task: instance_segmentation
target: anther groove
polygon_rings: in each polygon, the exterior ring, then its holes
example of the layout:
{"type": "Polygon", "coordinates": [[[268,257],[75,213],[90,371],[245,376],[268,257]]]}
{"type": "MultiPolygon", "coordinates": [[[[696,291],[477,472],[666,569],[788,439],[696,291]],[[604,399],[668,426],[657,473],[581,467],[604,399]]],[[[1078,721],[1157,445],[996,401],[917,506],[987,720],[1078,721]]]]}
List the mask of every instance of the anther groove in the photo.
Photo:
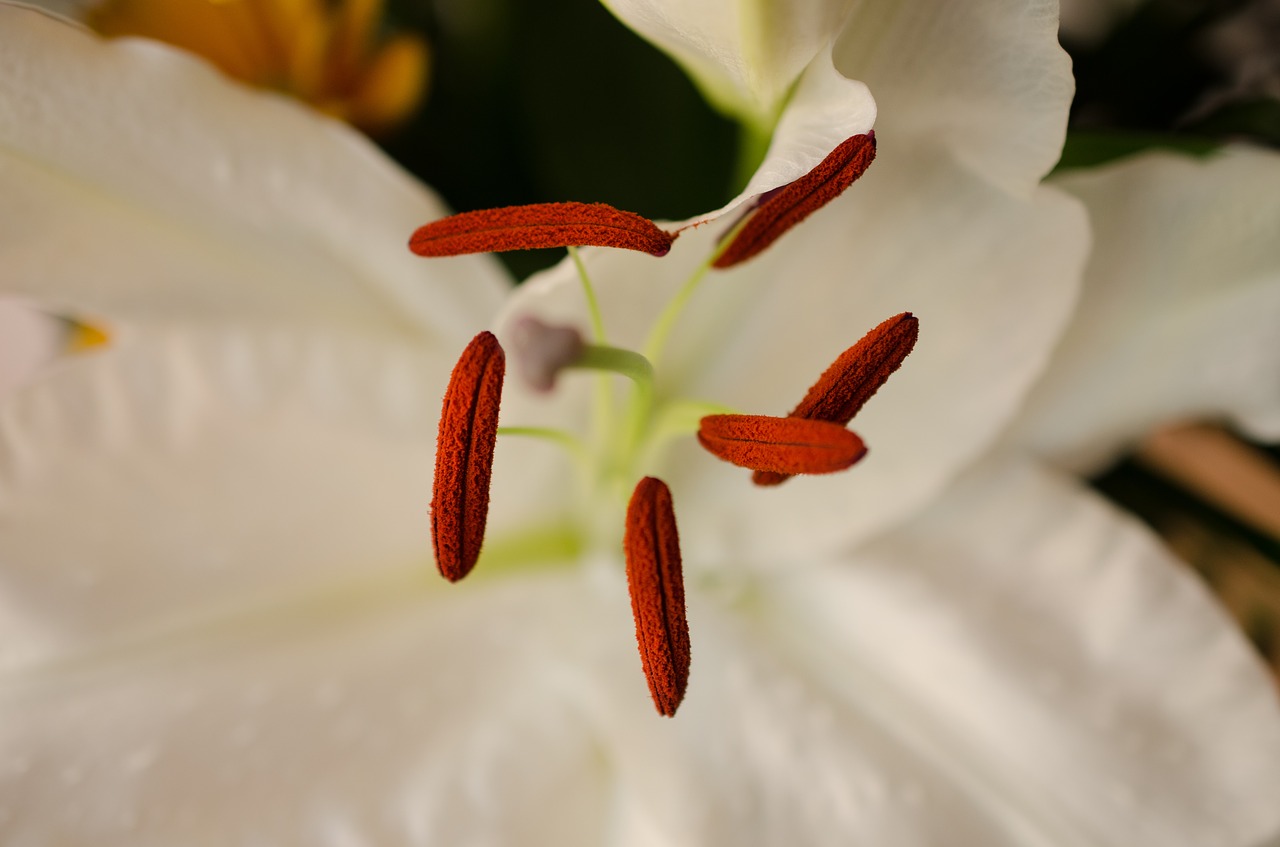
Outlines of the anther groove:
{"type": "Polygon", "coordinates": [[[685,693],[690,667],[690,642],[686,615],[679,539],[669,487],[660,480],[647,476],[637,484],[627,509],[624,543],[627,577],[642,665],[656,709],[663,715],[673,717],[685,693]]]}
{"type": "Polygon", "coordinates": [[[753,415],[712,415],[702,418],[698,435],[699,443],[715,456],[736,465],[754,470],[783,474],[827,474],[847,469],[866,455],[866,447],[859,436],[840,425],[823,421],[753,415]]]}
{"type": "Polygon", "coordinates": [[[633,250],[663,257],[668,252],[676,236],[661,229],[647,218],[600,203],[563,202],[504,207],[459,213],[421,226],[412,235],[409,245],[414,254],[429,257],[573,246],[601,246],[633,250]]]}
{"type": "Polygon", "coordinates": [[[493,458],[496,442],[501,392],[505,370],[505,355],[495,336],[483,331],[471,341],[454,367],[444,399],[438,434],[431,517],[434,554],[441,574],[451,581],[457,581],[471,571],[479,556],[486,525],[493,458]]]}
{"type": "Polygon", "coordinates": [[[723,269],[742,263],[763,251],[790,229],[841,194],[866,171],[875,157],[876,147],[874,131],[846,139],[811,171],[800,178],[769,193],[755,210],[728,247],[713,263],[714,268],[723,269]]]}
{"type": "MultiPolygon", "coordinates": [[[[864,405],[899,367],[913,348],[918,338],[918,320],[908,311],[885,320],[839,356],[824,372],[787,417],[826,421],[844,426],[848,424],[864,405]]],[[[787,474],[758,470],[752,477],[757,485],[777,485],[786,480],[787,474]]]]}

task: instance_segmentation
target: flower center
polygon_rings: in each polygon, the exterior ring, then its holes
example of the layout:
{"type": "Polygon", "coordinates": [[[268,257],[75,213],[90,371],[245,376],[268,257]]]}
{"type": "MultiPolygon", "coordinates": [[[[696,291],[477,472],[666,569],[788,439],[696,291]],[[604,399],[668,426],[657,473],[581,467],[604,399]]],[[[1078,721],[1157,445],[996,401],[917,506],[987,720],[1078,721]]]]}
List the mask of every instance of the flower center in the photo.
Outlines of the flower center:
{"type": "Polygon", "coordinates": [[[693,435],[713,456],[753,471],[755,484],[774,487],[794,475],[832,473],[849,468],[867,454],[864,443],[845,427],[909,354],[917,339],[918,321],[908,312],[884,321],[838,357],[786,417],[743,414],[711,402],[685,398],[654,398],[655,366],[680,315],[708,272],[746,262],[854,181],[875,156],[873,135],[847,140],[808,175],[761,198],[696,269],[657,318],[641,351],[609,345],[594,286],[574,245],[591,244],[665,255],[678,233],[667,233],[646,219],[599,204],[563,203],[465,213],[421,227],[409,242],[413,251],[426,256],[567,245],[581,282],[594,337],[590,344],[575,327],[548,325],[530,316],[519,320],[510,341],[518,372],[535,391],[552,391],[565,368],[601,371],[589,440],[562,430],[497,424],[507,356],[494,335],[484,331],[469,344],[451,375],[440,420],[432,511],[433,545],[441,574],[454,582],[478,564],[484,534],[495,445],[499,435],[545,438],[565,447],[586,472],[592,501],[628,501],[621,540],[642,664],[657,711],[674,716],[687,684],[690,654],[679,541],[672,495],[665,482],[639,473],[673,437],[693,435]],[[613,395],[613,374],[629,378],[632,390],[619,403],[613,395]]]}

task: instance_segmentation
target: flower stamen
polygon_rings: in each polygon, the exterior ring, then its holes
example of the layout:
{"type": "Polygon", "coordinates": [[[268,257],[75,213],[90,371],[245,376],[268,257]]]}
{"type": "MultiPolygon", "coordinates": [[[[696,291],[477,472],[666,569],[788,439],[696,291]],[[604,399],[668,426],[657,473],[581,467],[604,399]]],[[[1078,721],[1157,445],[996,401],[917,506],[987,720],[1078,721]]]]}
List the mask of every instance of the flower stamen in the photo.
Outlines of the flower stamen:
{"type": "Polygon", "coordinates": [[[839,145],[811,171],[800,178],[765,195],[748,220],[740,228],[730,244],[716,259],[713,266],[718,269],[725,269],[741,263],[759,254],[789,230],[842,193],[865,172],[875,157],[876,145],[874,131],[851,137],[839,145]]]}
{"type": "Polygon", "coordinates": [[[670,491],[666,484],[654,477],[644,477],[636,486],[627,509],[624,543],[627,577],[642,665],[655,706],[660,714],[670,717],[674,715],[684,696],[688,681],[691,651],[685,604],[679,540],[670,491]]]}
{"type": "MultiPolygon", "coordinates": [[[[863,406],[901,365],[918,340],[918,321],[911,313],[906,312],[885,320],[839,356],[826,370],[787,417],[831,422],[843,426],[848,424],[863,406]]],[[[768,471],[757,471],[752,477],[757,485],[768,486],[781,484],[789,475],[768,471]]]]}
{"type": "Polygon", "coordinates": [[[697,437],[701,445],[715,456],[738,466],[754,470],[782,474],[824,474],[845,470],[861,459],[867,452],[862,438],[840,425],[826,421],[753,415],[719,414],[702,417],[697,437]]]}
{"type": "Polygon", "coordinates": [[[471,253],[496,252],[574,246],[600,246],[634,250],[661,257],[668,253],[676,236],[663,230],[647,218],[600,203],[563,202],[504,207],[460,213],[424,225],[413,233],[409,246],[414,253],[428,257],[452,256],[471,253]]]}
{"type": "Polygon", "coordinates": [[[454,368],[444,398],[438,433],[431,517],[434,553],[440,573],[450,581],[460,580],[473,568],[480,554],[487,517],[493,457],[496,444],[500,400],[505,370],[505,355],[495,336],[486,330],[470,341],[454,368]]]}

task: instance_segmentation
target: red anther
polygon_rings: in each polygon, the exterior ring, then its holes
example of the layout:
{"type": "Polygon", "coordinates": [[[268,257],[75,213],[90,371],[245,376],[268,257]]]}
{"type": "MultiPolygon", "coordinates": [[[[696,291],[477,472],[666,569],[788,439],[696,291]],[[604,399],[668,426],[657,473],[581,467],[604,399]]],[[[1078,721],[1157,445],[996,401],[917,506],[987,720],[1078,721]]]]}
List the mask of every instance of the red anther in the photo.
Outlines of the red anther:
{"type": "Polygon", "coordinates": [[[479,334],[469,343],[453,370],[444,398],[438,433],[431,517],[434,553],[441,574],[450,581],[460,580],[473,568],[479,556],[486,524],[493,457],[496,443],[500,400],[505,370],[505,355],[495,336],[487,331],[479,334]]]}
{"type": "Polygon", "coordinates": [[[647,476],[637,484],[627,510],[624,543],[626,570],[642,665],[654,703],[659,713],[669,717],[674,715],[684,695],[688,681],[691,652],[685,605],[680,549],[670,490],[661,480],[647,476]]]}
{"type": "MultiPolygon", "coordinates": [[[[918,337],[918,321],[909,311],[885,320],[839,356],[826,370],[788,417],[832,422],[844,426],[849,422],[901,364],[914,347],[918,337]]],[[[786,479],[788,475],[758,470],[752,477],[756,485],[777,485],[786,479]]]]}
{"type": "Polygon", "coordinates": [[[497,208],[460,213],[427,224],[417,229],[408,244],[414,253],[429,257],[572,246],[602,246],[634,250],[660,257],[668,253],[676,236],[661,229],[647,218],[600,203],[563,202],[497,208]]]}
{"type": "Polygon", "coordinates": [[[764,250],[791,228],[837,197],[862,175],[875,158],[876,146],[874,131],[851,137],[840,144],[820,163],[806,175],[770,193],[757,208],[726,250],[716,260],[712,266],[721,269],[728,268],[750,259],[764,250]]]}
{"type": "Polygon", "coordinates": [[[866,455],[866,447],[859,436],[840,425],[826,421],[751,415],[711,415],[701,419],[698,439],[702,446],[717,457],[736,465],[754,470],[783,474],[827,474],[847,469],[866,455]]]}

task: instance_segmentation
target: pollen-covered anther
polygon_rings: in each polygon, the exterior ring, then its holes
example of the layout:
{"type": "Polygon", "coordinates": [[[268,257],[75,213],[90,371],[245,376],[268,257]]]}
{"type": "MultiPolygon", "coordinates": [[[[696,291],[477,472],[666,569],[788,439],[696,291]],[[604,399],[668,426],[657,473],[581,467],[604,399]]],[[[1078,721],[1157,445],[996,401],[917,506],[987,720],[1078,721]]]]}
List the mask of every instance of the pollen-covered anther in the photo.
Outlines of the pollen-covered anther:
{"type": "Polygon", "coordinates": [[[838,424],[815,420],[752,415],[721,414],[701,418],[698,439],[701,445],[715,456],[738,466],[754,470],[782,474],[823,474],[837,472],[852,466],[866,454],[866,447],[858,435],[838,424]]]}
{"type": "Polygon", "coordinates": [[[426,224],[415,231],[410,240],[410,250],[419,255],[429,257],[573,246],[601,246],[633,250],[660,257],[668,253],[676,236],[663,230],[647,218],[600,203],[562,202],[505,207],[460,213],[426,224]]]}
{"type": "Polygon", "coordinates": [[[758,255],[789,230],[842,193],[865,172],[875,158],[876,144],[874,131],[851,137],[839,145],[811,171],[798,179],[767,194],[713,265],[717,269],[729,268],[758,255]]]}
{"type": "Polygon", "coordinates": [[[434,554],[441,574],[451,581],[457,581],[471,571],[479,556],[487,520],[492,465],[496,442],[500,401],[505,369],[505,355],[495,336],[489,332],[482,332],[469,343],[453,370],[444,398],[438,433],[431,517],[434,554]]]}
{"type": "Polygon", "coordinates": [[[517,320],[512,331],[511,340],[516,368],[526,383],[536,391],[547,392],[553,388],[560,371],[574,364],[582,357],[585,347],[581,334],[574,327],[550,325],[532,316],[524,316],[517,320]]]}
{"type": "Polygon", "coordinates": [[[685,604],[680,548],[670,490],[661,480],[647,476],[637,484],[628,506],[624,539],[627,578],[642,665],[655,706],[660,714],[673,717],[685,693],[689,674],[691,652],[685,604]]]}
{"type": "MultiPolygon", "coordinates": [[[[918,320],[908,311],[885,320],[844,352],[831,364],[787,417],[831,422],[843,426],[847,425],[864,405],[899,367],[914,347],[918,338],[918,320]]],[[[787,474],[758,470],[752,477],[756,485],[777,485],[789,478],[787,474]]]]}

